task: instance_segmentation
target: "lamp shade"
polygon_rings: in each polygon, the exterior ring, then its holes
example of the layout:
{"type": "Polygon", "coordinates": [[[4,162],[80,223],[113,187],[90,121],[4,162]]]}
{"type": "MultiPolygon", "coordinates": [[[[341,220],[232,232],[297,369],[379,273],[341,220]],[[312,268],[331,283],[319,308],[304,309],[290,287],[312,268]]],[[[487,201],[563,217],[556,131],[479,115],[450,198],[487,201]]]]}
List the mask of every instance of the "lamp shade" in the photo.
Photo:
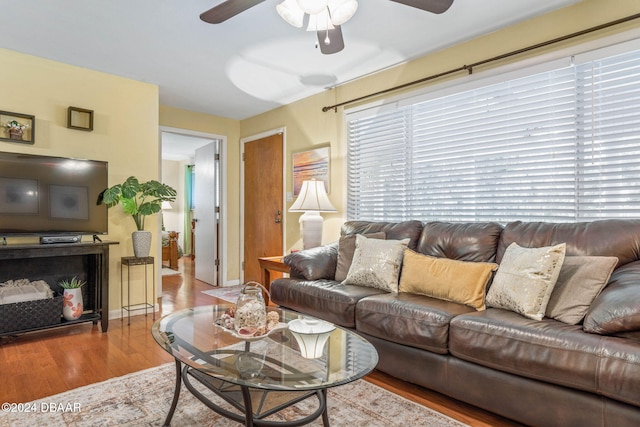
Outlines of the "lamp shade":
{"type": "Polygon", "coordinates": [[[297,0],[298,5],[301,10],[310,15],[318,13],[327,7],[327,0],[297,0]]]}
{"type": "Polygon", "coordinates": [[[326,8],[316,14],[309,15],[309,20],[308,24],[307,31],[324,31],[335,28],[332,23],[330,17],[328,10],[326,8]]]}
{"type": "Polygon", "coordinates": [[[358,3],[357,0],[329,0],[328,4],[331,15],[331,21],[333,25],[341,25],[348,21],[355,13],[358,7],[358,3]]]}
{"type": "Polygon", "coordinates": [[[318,212],[335,212],[337,211],[328,198],[323,181],[310,180],[308,181],[303,181],[300,193],[299,193],[298,197],[289,210],[289,212],[307,212],[311,211],[318,212]]]}
{"type": "Polygon", "coordinates": [[[300,28],[303,26],[304,13],[299,7],[296,0],[285,0],[276,6],[276,9],[278,13],[286,22],[295,27],[300,28]]]}
{"type": "Polygon", "coordinates": [[[166,201],[162,201],[161,205],[161,209],[164,210],[168,210],[172,209],[170,202],[166,201]]]}

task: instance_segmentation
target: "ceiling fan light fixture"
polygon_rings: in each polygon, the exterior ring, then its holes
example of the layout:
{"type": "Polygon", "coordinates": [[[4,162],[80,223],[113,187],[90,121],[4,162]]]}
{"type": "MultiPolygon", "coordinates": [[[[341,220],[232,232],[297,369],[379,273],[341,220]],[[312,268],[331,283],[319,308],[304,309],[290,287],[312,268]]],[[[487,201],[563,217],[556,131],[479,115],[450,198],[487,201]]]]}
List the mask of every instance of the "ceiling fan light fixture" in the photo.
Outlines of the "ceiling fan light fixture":
{"type": "Polygon", "coordinates": [[[330,13],[332,25],[341,25],[343,24],[353,17],[358,8],[358,4],[357,0],[328,0],[328,6],[330,13]]]}
{"type": "Polygon", "coordinates": [[[325,8],[325,10],[313,15],[309,15],[309,20],[307,28],[307,31],[324,31],[329,30],[335,28],[331,21],[329,14],[328,9],[325,8]]]}
{"type": "Polygon", "coordinates": [[[312,15],[320,13],[324,10],[326,10],[327,5],[328,1],[326,0],[297,0],[297,3],[300,9],[305,13],[312,15]]]}
{"type": "Polygon", "coordinates": [[[304,13],[299,7],[296,0],[285,0],[276,6],[276,9],[279,15],[288,23],[293,26],[300,29],[303,25],[304,13]]]}

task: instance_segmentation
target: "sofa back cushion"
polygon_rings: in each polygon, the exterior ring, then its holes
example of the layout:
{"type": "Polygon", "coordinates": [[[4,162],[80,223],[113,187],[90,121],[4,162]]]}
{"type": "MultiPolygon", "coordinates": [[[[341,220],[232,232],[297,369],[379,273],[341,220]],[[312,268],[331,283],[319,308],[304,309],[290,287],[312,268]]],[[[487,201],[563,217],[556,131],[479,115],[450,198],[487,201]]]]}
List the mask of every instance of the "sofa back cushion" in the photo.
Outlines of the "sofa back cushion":
{"type": "Polygon", "coordinates": [[[640,220],[599,220],[599,221],[575,223],[513,222],[506,225],[501,235],[496,256],[496,262],[500,263],[508,246],[514,242],[523,247],[536,248],[566,243],[566,254],[570,256],[604,256],[617,257],[619,261],[616,268],[637,260],[640,254],[640,220]]]}
{"type": "Polygon", "coordinates": [[[411,249],[415,250],[423,228],[422,221],[413,220],[409,221],[395,223],[389,222],[355,221],[347,221],[342,225],[341,232],[342,236],[354,234],[369,234],[379,232],[384,232],[387,240],[402,240],[406,238],[410,239],[408,246],[411,249]]]}
{"type": "Polygon", "coordinates": [[[417,252],[427,255],[440,258],[446,258],[463,261],[482,262],[495,262],[498,245],[503,226],[495,222],[463,223],[429,222],[424,224],[424,228],[417,247],[417,252]]]}

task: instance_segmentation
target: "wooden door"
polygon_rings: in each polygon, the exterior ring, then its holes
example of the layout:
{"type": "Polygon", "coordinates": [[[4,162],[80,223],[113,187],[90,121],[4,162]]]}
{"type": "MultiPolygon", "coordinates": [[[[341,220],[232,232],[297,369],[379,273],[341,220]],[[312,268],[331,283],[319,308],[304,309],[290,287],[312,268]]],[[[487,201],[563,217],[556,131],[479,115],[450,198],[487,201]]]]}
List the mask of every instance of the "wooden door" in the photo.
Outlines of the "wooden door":
{"type": "Polygon", "coordinates": [[[261,273],[258,258],[283,255],[283,227],[282,223],[283,213],[283,135],[281,133],[244,143],[244,281],[261,281],[261,273]]]}

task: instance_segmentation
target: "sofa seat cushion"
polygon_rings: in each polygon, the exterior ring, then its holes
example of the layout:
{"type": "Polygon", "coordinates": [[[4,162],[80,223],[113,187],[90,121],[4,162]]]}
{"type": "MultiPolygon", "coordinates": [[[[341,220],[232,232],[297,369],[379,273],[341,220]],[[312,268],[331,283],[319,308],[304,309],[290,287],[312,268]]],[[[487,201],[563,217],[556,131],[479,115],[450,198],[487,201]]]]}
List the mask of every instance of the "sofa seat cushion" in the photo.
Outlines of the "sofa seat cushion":
{"type": "Polygon", "coordinates": [[[360,332],[382,339],[442,354],[448,354],[449,324],[452,318],[458,315],[475,311],[473,308],[459,304],[416,294],[401,293],[396,295],[392,294],[375,295],[361,299],[356,306],[356,329],[360,332]]]}
{"type": "Polygon", "coordinates": [[[461,359],[494,369],[555,384],[599,394],[618,400],[636,405],[640,404],[640,355],[637,351],[638,343],[628,339],[608,337],[585,333],[579,325],[570,325],[548,318],[538,321],[526,318],[506,310],[491,308],[484,311],[461,315],[452,320],[449,335],[449,347],[451,354],[461,359]]]}
{"type": "Polygon", "coordinates": [[[333,280],[325,280],[307,281],[303,279],[281,278],[272,282],[270,286],[271,301],[277,305],[322,319],[341,326],[351,328],[355,327],[355,315],[356,303],[361,299],[368,296],[384,293],[382,290],[354,285],[346,285],[333,280]]]}

